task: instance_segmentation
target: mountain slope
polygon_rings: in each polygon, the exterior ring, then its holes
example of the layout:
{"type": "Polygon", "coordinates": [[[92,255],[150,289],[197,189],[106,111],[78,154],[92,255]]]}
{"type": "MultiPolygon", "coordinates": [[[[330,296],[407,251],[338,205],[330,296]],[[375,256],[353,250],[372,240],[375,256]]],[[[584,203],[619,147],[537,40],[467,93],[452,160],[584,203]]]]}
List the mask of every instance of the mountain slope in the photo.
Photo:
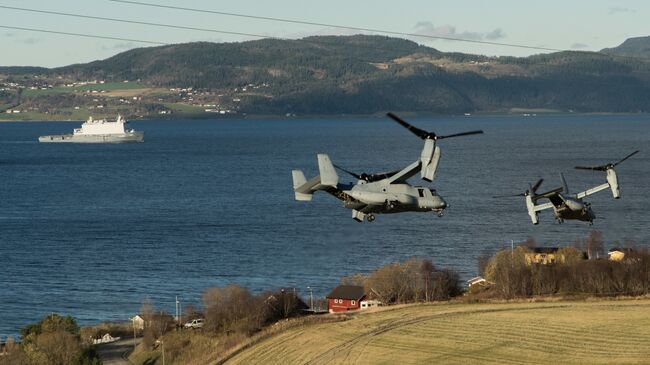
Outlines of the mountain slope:
{"type": "Polygon", "coordinates": [[[614,54],[623,56],[640,57],[650,57],[650,35],[645,37],[640,37],[630,38],[626,40],[620,45],[616,47],[603,49],[601,52],[610,54],[614,54]]]}
{"type": "MultiPolygon", "coordinates": [[[[444,53],[408,40],[379,36],[356,35],[352,36],[320,36],[294,40],[265,39],[240,43],[193,43],[134,49],[104,60],[47,70],[22,69],[23,73],[44,74],[54,80],[102,80],[108,83],[134,79],[147,90],[192,89],[191,95],[156,92],[155,96],[143,95],[137,114],[156,113],[171,103],[183,103],[201,110],[205,104],[244,113],[269,114],[369,114],[388,110],[443,113],[458,113],[476,111],[507,111],[513,108],[541,109],[584,112],[645,112],[650,108],[650,61],[590,52],[562,52],[521,58],[509,57],[489,57],[456,53],[444,53]]],[[[73,99],[62,96],[38,103],[38,93],[23,96],[21,101],[42,109],[53,99],[61,104],[79,102],[79,98],[73,99]]],[[[110,106],[111,98],[98,98],[97,102],[110,106]]]]}

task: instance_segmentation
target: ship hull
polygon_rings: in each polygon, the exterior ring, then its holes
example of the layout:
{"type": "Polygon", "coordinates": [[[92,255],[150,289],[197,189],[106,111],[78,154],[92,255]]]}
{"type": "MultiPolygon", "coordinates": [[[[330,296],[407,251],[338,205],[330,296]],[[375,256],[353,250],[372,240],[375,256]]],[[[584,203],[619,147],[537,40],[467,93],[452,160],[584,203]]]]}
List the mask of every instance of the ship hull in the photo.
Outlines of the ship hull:
{"type": "Polygon", "coordinates": [[[40,136],[38,140],[44,143],[125,143],[144,142],[144,132],[132,132],[134,133],[116,134],[94,135],[75,135],[71,134],[59,135],[54,135],[40,136]]]}

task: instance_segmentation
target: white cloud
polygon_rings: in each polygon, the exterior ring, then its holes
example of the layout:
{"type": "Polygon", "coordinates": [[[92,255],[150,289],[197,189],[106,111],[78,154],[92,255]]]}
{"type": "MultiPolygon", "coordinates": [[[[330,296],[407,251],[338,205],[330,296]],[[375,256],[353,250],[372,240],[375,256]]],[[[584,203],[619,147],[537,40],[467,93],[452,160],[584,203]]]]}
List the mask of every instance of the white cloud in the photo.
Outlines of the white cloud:
{"type": "Polygon", "coordinates": [[[585,49],[589,47],[587,44],[581,43],[574,43],[571,45],[571,49],[582,50],[580,49],[585,49]]]}
{"type": "Polygon", "coordinates": [[[608,11],[610,15],[621,13],[634,13],[637,11],[634,9],[617,7],[613,7],[608,9],[608,11]]]}
{"type": "Polygon", "coordinates": [[[42,40],[38,38],[28,37],[30,38],[24,38],[20,40],[22,44],[23,43],[25,44],[32,45],[38,43],[42,40]]]}
{"type": "Polygon", "coordinates": [[[426,21],[422,21],[415,24],[415,34],[438,37],[452,38],[456,38],[470,40],[495,40],[503,38],[506,36],[501,28],[497,28],[489,32],[472,32],[468,31],[458,32],[455,26],[449,25],[445,25],[436,27],[432,22],[426,21]]]}

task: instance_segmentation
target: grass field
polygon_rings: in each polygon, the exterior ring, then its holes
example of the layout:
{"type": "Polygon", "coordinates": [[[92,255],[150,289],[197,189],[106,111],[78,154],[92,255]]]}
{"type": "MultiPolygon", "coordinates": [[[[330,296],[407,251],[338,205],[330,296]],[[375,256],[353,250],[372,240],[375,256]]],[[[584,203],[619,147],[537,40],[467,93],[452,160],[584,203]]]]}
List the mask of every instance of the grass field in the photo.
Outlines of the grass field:
{"type": "Polygon", "coordinates": [[[232,357],[226,364],[278,363],[289,364],[481,364],[610,364],[615,363],[638,364],[650,364],[650,299],[636,300],[606,300],[575,302],[552,302],[493,304],[459,304],[421,305],[387,308],[352,316],[350,320],[334,323],[312,324],[289,329],[267,338],[232,357]]]}

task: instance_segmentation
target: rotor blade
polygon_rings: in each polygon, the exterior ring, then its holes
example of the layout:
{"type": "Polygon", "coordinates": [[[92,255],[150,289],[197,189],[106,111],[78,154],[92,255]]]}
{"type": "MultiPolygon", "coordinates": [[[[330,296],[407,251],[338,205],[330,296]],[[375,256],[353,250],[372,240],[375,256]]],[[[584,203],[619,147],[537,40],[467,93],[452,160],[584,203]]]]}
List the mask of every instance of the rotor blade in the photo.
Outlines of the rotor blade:
{"type": "MultiPolygon", "coordinates": [[[[386,115],[422,139],[426,139],[432,135],[432,134],[424,130],[418,128],[408,123],[395,114],[389,111],[386,115]]],[[[433,136],[435,136],[435,134],[433,134],[433,136]]]]}
{"type": "Polygon", "coordinates": [[[543,178],[540,178],[532,188],[531,186],[531,192],[534,194],[536,190],[540,187],[544,180],[543,178]]]}
{"type": "Polygon", "coordinates": [[[493,198],[497,198],[512,197],[526,196],[526,194],[524,193],[518,193],[520,194],[503,195],[493,196],[493,198]]]}
{"type": "Polygon", "coordinates": [[[585,170],[604,171],[606,170],[607,166],[608,165],[605,165],[601,166],[575,166],[575,169],[585,170]]]}
{"type": "Polygon", "coordinates": [[[436,136],[436,139],[441,139],[454,137],[470,135],[478,134],[482,134],[485,133],[481,130],[478,130],[474,131],[464,132],[460,133],[442,136],[436,136]]]}
{"type": "Polygon", "coordinates": [[[334,167],[342,171],[347,173],[352,176],[358,179],[361,179],[361,175],[355,173],[348,170],[337,165],[333,164],[334,167]]]}
{"type": "Polygon", "coordinates": [[[639,152],[639,150],[637,150],[617,162],[611,165],[616,166],[627,159],[631,157],[639,152]]]}
{"type": "Polygon", "coordinates": [[[394,175],[400,172],[402,170],[397,170],[395,171],[388,172],[382,173],[377,173],[368,175],[366,180],[369,182],[372,182],[381,180],[392,177],[394,175]]]}
{"type": "Polygon", "coordinates": [[[541,194],[537,194],[535,195],[535,199],[544,198],[548,198],[548,197],[556,195],[562,192],[564,188],[560,187],[555,189],[554,189],[541,194]]]}

